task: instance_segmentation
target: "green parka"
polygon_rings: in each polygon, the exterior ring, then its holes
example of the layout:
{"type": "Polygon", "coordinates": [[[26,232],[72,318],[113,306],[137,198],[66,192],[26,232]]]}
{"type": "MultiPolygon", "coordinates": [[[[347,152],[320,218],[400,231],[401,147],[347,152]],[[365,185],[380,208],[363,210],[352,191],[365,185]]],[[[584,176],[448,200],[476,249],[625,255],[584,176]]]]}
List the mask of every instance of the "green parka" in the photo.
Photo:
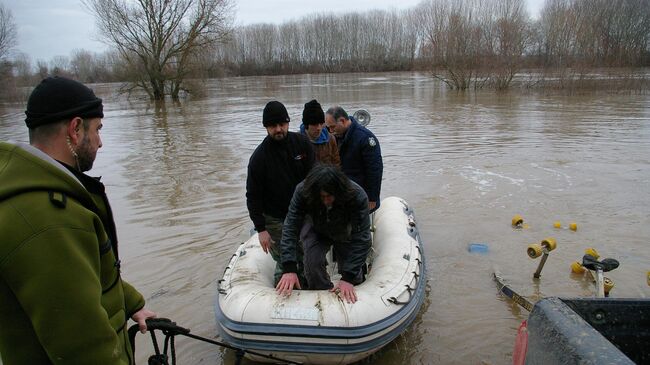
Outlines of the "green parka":
{"type": "Polygon", "coordinates": [[[61,164],[32,146],[0,142],[0,353],[4,365],[21,364],[129,364],[134,362],[126,329],[128,319],[144,306],[144,298],[132,286],[120,279],[119,266],[111,236],[115,235],[112,215],[104,194],[91,194],[74,175],[61,164]]]}

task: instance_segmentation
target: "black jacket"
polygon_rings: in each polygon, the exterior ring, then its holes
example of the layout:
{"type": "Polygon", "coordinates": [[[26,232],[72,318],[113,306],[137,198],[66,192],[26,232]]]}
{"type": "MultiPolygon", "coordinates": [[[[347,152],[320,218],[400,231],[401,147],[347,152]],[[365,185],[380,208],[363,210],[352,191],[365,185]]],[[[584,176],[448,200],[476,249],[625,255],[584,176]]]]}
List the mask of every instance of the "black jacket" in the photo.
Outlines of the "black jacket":
{"type": "Polygon", "coordinates": [[[379,207],[381,186],[383,170],[383,164],[379,142],[373,133],[366,128],[362,126],[351,116],[351,124],[341,141],[338,140],[341,165],[343,172],[366,191],[369,201],[377,202],[377,207],[379,207]]]}
{"type": "Polygon", "coordinates": [[[353,198],[344,205],[336,202],[329,211],[323,206],[315,212],[308,211],[307,202],[303,192],[303,182],[296,187],[283,227],[282,240],[280,244],[281,260],[284,272],[296,272],[297,253],[296,248],[298,244],[299,236],[306,214],[312,218],[313,228],[319,238],[330,242],[336,245],[346,245],[346,256],[337,258],[341,267],[343,281],[351,282],[362,269],[372,244],[370,230],[370,218],[368,208],[368,199],[364,190],[356,183],[350,182],[354,191],[353,198]]]}
{"type": "Polygon", "coordinates": [[[260,232],[266,230],[264,214],[280,219],[285,217],[296,185],[304,179],[314,163],[315,159],[313,148],[307,138],[298,133],[288,132],[288,137],[281,141],[277,141],[267,136],[252,154],[249,161],[246,188],[247,207],[250,217],[254,224],[256,231],[260,232]]]}

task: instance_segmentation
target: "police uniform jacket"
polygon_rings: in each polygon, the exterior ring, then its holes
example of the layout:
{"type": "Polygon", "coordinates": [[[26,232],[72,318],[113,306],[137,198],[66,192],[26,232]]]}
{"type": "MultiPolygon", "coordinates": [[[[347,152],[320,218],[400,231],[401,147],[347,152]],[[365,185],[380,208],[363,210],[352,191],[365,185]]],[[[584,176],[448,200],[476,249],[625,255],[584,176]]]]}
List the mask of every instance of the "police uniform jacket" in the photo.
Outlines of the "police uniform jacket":
{"type": "Polygon", "coordinates": [[[377,202],[377,207],[379,206],[381,185],[383,170],[383,164],[379,142],[372,132],[358,123],[353,117],[350,117],[351,124],[346,133],[341,140],[337,141],[339,144],[339,152],[342,170],[348,177],[359,185],[366,191],[369,201],[377,202]]]}

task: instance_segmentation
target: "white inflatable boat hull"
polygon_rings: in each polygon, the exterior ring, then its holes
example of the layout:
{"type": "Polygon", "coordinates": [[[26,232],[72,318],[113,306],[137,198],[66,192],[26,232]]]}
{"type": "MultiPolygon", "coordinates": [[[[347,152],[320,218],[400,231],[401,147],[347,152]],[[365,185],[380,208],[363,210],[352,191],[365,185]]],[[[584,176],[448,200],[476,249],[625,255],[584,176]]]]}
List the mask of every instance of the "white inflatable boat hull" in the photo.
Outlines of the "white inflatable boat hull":
{"type": "MultiPolygon", "coordinates": [[[[290,297],[283,297],[276,294],[272,281],[275,264],[271,257],[263,252],[256,234],[238,248],[225,270],[219,286],[215,309],[218,331],[223,340],[236,347],[270,355],[279,359],[311,364],[348,364],[364,358],[383,347],[402,333],[415,318],[425,297],[426,274],[423,251],[413,214],[406,202],[398,198],[392,197],[384,200],[374,216],[373,261],[365,282],[355,287],[358,298],[357,303],[349,304],[338,298],[335,294],[325,290],[294,290],[290,297]]],[[[257,361],[268,361],[268,359],[246,355],[257,361]]]]}

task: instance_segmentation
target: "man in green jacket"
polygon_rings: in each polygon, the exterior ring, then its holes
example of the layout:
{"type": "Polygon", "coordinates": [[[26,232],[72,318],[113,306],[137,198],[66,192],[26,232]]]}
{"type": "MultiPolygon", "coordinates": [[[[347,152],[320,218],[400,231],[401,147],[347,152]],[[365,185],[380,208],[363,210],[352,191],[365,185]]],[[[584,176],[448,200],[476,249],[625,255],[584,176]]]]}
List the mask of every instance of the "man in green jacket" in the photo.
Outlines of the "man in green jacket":
{"type": "Polygon", "coordinates": [[[143,296],[120,277],[120,264],[114,220],[102,182],[83,173],[89,171],[102,144],[99,132],[102,126],[103,111],[102,102],[89,88],[73,80],[56,77],[44,79],[34,90],[28,100],[25,120],[29,131],[30,144],[0,142],[0,355],[4,364],[133,364],[134,360],[126,329],[129,317],[138,322],[141,332],[147,331],[145,320],[156,315],[145,308],[143,296]]]}

